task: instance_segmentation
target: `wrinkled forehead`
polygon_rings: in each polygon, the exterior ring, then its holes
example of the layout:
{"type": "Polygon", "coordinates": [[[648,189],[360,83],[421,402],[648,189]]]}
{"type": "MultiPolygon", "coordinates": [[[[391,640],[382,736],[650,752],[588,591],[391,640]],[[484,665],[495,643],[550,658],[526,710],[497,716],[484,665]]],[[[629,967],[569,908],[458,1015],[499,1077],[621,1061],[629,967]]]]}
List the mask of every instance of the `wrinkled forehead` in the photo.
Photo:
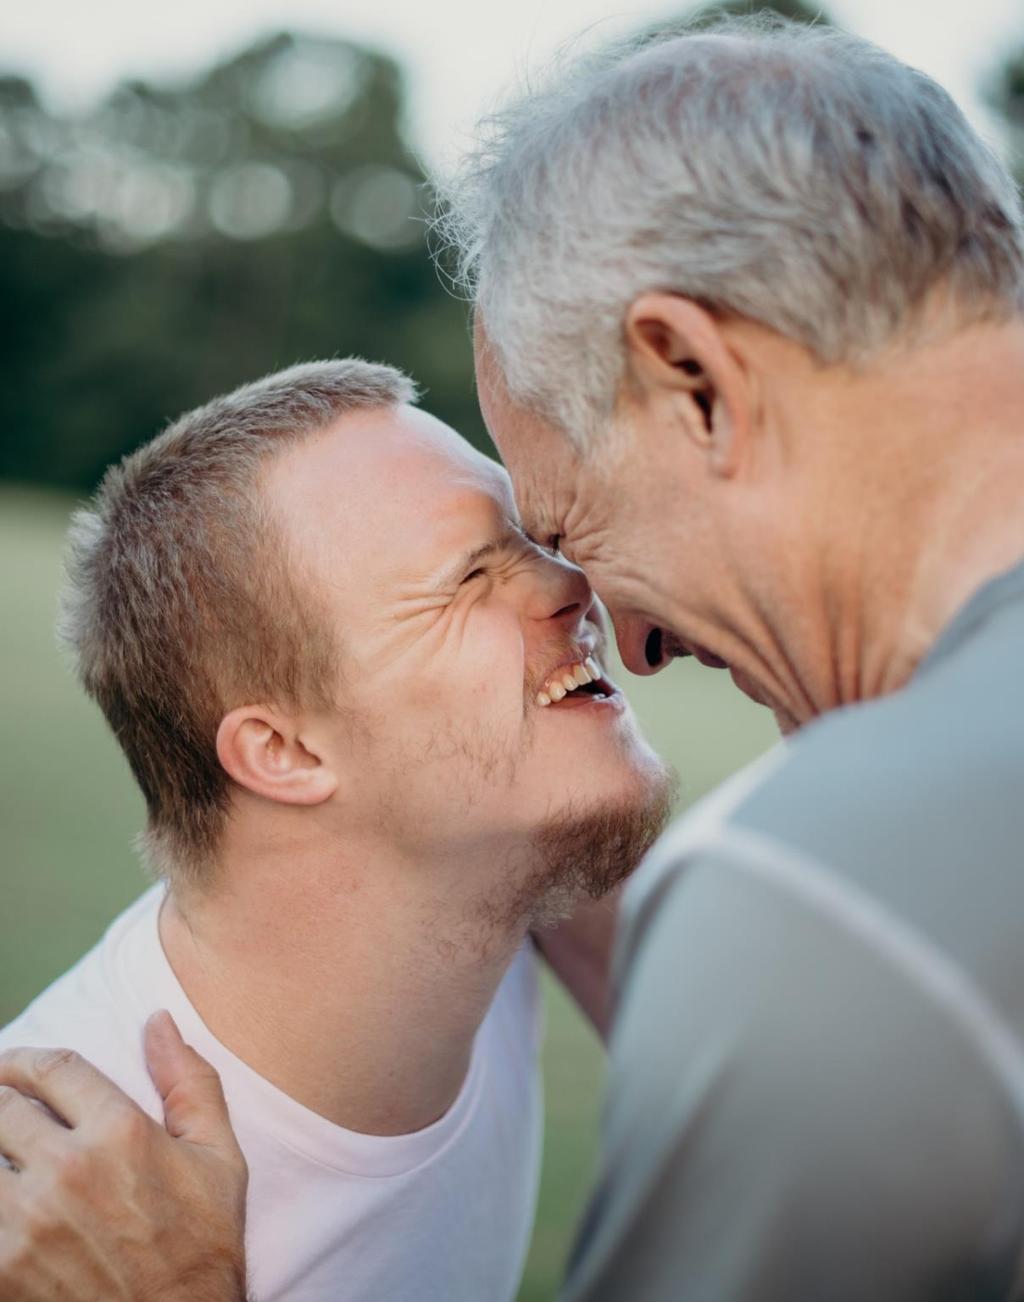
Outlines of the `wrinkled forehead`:
{"type": "Polygon", "coordinates": [[[499,361],[478,319],[474,336],[478,395],[485,422],[509,475],[522,521],[529,532],[538,534],[551,529],[553,518],[562,513],[577,491],[580,474],[580,460],[567,438],[540,414],[511,396],[499,361]]]}
{"type": "Polygon", "coordinates": [[[347,413],[319,435],[296,444],[270,464],[265,485],[273,510],[283,522],[289,537],[305,554],[335,565],[344,557],[346,571],[369,573],[416,568],[421,558],[436,556],[475,517],[515,516],[511,483],[505,469],[475,449],[455,431],[419,408],[404,407],[347,413]]]}

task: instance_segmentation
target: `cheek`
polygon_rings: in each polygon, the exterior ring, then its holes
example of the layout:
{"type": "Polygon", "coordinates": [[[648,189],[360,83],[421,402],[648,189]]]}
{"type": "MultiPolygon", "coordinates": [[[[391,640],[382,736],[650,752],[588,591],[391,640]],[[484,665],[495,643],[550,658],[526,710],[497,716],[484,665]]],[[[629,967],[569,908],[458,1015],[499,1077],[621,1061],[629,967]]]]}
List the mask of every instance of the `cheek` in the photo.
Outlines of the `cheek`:
{"type": "Polygon", "coordinates": [[[615,518],[591,556],[581,562],[595,590],[609,610],[620,615],[641,613],[656,620],[683,595],[701,587],[706,568],[701,560],[700,537],[689,538],[687,531],[674,520],[652,513],[634,518],[625,513],[615,518]]]}
{"type": "Polygon", "coordinates": [[[457,809],[472,823],[494,817],[505,804],[505,794],[519,785],[522,762],[528,749],[529,723],[525,716],[522,645],[518,630],[490,626],[477,628],[472,637],[469,630],[458,650],[436,673],[424,675],[403,722],[404,780],[416,790],[415,799],[435,815],[440,808],[457,809]],[[492,798],[502,792],[500,807],[492,798]]]}
{"type": "Polygon", "coordinates": [[[461,713],[482,724],[498,726],[505,722],[521,719],[525,677],[525,649],[522,629],[518,619],[509,610],[479,608],[468,617],[449,672],[461,713]]]}
{"type": "Polygon", "coordinates": [[[524,646],[521,626],[513,612],[481,603],[469,608],[446,632],[445,641],[432,652],[421,655],[421,664],[404,676],[393,703],[401,701],[404,731],[425,735],[442,729],[450,734],[475,734],[521,722],[524,685],[524,646]]]}
{"type": "Polygon", "coordinates": [[[642,550],[634,547],[627,547],[608,559],[596,558],[584,563],[583,567],[592,586],[602,605],[612,617],[620,616],[625,613],[644,609],[649,592],[649,583],[652,576],[650,564],[645,561],[642,550]]]}

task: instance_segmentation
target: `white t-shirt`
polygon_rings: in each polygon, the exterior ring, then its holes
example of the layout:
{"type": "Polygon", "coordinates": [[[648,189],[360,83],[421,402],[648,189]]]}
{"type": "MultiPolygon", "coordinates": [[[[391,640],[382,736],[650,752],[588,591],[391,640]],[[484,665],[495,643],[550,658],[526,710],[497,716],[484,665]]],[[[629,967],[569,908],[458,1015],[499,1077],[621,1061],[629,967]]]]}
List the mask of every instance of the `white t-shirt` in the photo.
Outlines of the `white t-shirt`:
{"type": "Polygon", "coordinates": [[[162,951],[156,923],[164,888],[155,886],[118,917],[99,944],[0,1032],[0,1046],[70,1047],[89,1059],[161,1123],[163,1107],[145,1068],[142,1045],[143,1022],[156,1008],[168,1007],[186,1038],[221,1074],[233,1124],[250,1169],[247,1241],[250,1287],[259,1302],[501,1302],[515,1297],[534,1215],[542,1133],[541,1091],[538,1064],[540,1021],[536,960],[527,946],[514,959],[477,1034],[467,1077],[448,1114],[426,1129],[404,1136],[370,1136],[342,1129],[301,1105],[255,1072],[212,1036],[187,998],[162,951]]]}

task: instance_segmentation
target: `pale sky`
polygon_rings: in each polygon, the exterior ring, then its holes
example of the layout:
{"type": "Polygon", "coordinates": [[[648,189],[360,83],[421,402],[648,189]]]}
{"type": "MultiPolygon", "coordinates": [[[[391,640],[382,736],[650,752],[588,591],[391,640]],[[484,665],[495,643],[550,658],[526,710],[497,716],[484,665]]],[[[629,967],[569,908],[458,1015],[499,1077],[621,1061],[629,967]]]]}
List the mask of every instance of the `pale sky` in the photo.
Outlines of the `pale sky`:
{"type": "MultiPolygon", "coordinates": [[[[648,20],[677,15],[685,5],[660,3],[613,4],[599,0],[512,0],[499,6],[482,0],[182,0],[156,6],[130,0],[25,0],[5,3],[0,21],[0,59],[7,68],[34,76],[53,105],[81,105],[104,93],[119,77],[170,78],[193,73],[266,32],[286,28],[351,36],[396,55],[409,75],[411,139],[429,164],[444,163],[456,153],[476,117],[500,98],[500,92],[525,71],[544,63],[557,47],[585,29],[610,35],[648,20]]],[[[832,0],[829,11],[847,26],[928,72],[949,89],[990,139],[995,136],[976,95],[977,77],[1008,48],[1024,42],[1024,0],[832,0]]]]}

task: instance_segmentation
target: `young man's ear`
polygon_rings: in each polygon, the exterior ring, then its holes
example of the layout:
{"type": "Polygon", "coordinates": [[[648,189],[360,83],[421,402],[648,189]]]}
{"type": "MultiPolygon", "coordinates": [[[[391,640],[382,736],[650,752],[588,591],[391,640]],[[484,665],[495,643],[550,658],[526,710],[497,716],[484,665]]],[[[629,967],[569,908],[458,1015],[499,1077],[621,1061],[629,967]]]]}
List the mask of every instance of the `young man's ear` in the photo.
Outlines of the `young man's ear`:
{"type": "Polygon", "coordinates": [[[747,374],[726,340],[721,324],[706,310],[687,298],[668,293],[650,292],[639,296],[629,307],[624,322],[629,382],[641,405],[649,408],[659,421],[669,418],[681,426],[683,432],[707,453],[709,466],[718,475],[730,477],[738,470],[750,431],[751,402],[747,374]]]}
{"type": "Polygon", "coordinates": [[[300,735],[297,722],[267,707],[257,705],[238,707],[227,714],[221,722],[217,735],[217,754],[223,768],[237,784],[264,798],[286,804],[311,806],[323,803],[333,795],[338,785],[336,774],[306,743],[300,735]]]}

